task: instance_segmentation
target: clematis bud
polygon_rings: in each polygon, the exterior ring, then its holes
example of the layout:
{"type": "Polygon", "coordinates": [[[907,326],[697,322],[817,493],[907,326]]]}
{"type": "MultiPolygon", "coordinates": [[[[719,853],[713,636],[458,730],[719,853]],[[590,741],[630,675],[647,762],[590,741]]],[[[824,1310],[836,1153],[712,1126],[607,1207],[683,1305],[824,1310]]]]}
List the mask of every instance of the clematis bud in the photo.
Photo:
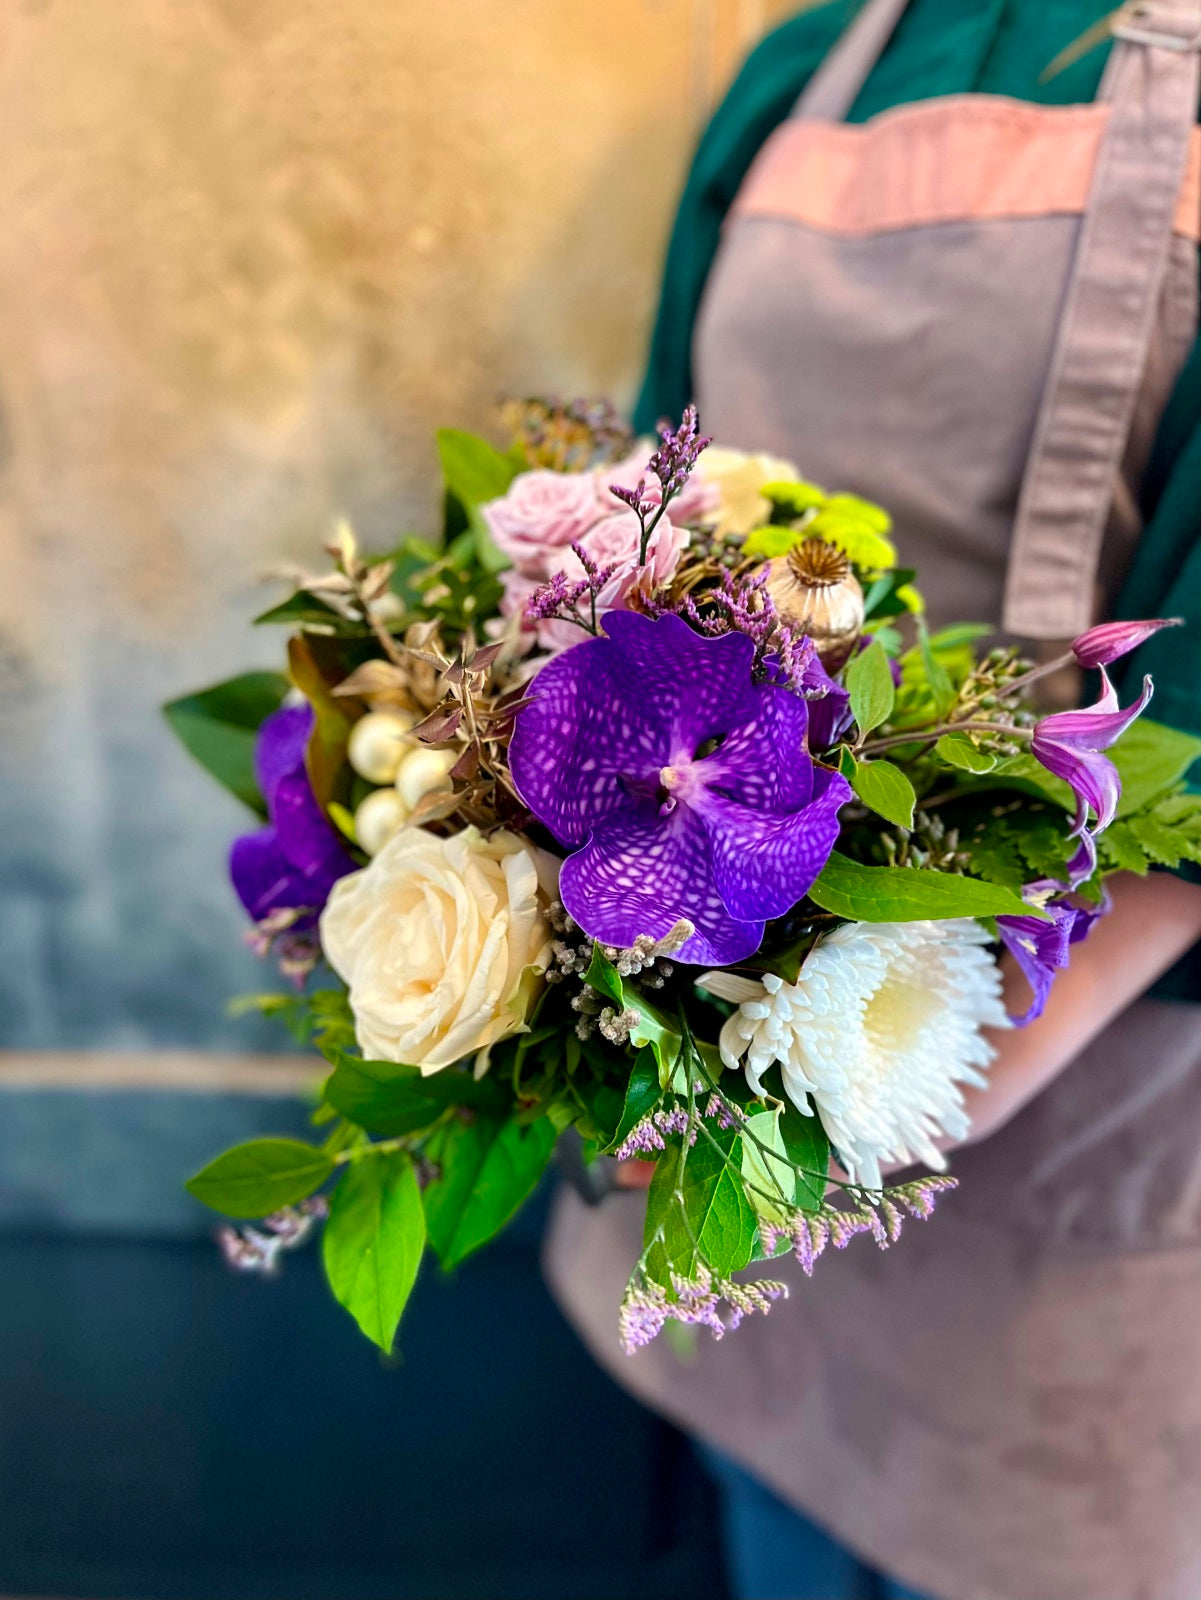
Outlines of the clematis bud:
{"type": "Polygon", "coordinates": [[[1093,669],[1108,665],[1129,653],[1162,628],[1182,625],[1184,618],[1174,618],[1123,621],[1102,624],[1088,630],[1073,641],[1071,648],[1077,662],[1082,668],[1093,669]]]}

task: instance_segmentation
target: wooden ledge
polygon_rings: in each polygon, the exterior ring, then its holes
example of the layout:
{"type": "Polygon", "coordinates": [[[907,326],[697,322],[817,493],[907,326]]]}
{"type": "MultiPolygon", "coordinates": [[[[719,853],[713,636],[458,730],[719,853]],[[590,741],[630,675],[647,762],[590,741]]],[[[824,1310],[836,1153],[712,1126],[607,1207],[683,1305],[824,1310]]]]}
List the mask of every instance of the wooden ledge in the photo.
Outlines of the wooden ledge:
{"type": "Polygon", "coordinates": [[[199,1094],[221,1094],[294,1099],[311,1097],[327,1069],[319,1057],[294,1054],[270,1055],[224,1054],[193,1051],[147,1051],[141,1052],[30,1052],[0,1051],[0,1090],[145,1090],[199,1094]]]}

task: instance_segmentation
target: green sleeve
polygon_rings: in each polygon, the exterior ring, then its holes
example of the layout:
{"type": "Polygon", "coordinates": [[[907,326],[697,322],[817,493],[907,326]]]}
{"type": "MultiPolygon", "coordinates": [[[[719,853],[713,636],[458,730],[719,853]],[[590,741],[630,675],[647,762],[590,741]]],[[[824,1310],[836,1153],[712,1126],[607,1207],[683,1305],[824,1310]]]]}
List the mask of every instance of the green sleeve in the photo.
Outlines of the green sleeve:
{"type": "Polygon", "coordinates": [[[835,39],[858,8],[857,0],[829,0],[794,17],[768,35],[749,57],[701,139],[685,187],[668,248],[662,290],[643,388],[633,417],[637,429],[650,432],[662,416],[677,417],[692,398],[691,342],[694,322],[719,239],[722,222],[754,158],[773,130],[788,116],[793,104],[835,39]]]}

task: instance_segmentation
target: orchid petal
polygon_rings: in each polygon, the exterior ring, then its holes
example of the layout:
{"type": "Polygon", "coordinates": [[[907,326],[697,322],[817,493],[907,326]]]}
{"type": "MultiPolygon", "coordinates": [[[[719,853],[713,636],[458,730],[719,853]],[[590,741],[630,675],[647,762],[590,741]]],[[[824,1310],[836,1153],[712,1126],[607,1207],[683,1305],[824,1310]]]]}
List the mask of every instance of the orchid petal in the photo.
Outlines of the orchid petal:
{"type": "Polygon", "coordinates": [[[745,958],[756,951],[764,933],[763,921],[734,921],[714,886],[708,833],[697,814],[680,805],[664,820],[652,802],[603,819],[586,847],[566,859],[560,875],[560,891],[565,909],[595,940],[626,949],[641,935],[662,939],[682,917],[693,923],[696,931],[676,955],[684,963],[724,966],[745,958]]]}
{"type": "Polygon", "coordinates": [[[851,798],[851,788],[842,775],[817,767],[814,799],[805,809],[785,814],[752,812],[712,793],[706,797],[702,813],[709,830],[712,848],[714,883],[731,916],[748,919],[768,919],[784,915],[805,895],[828,860],[839,834],[838,809],[851,798]]]}

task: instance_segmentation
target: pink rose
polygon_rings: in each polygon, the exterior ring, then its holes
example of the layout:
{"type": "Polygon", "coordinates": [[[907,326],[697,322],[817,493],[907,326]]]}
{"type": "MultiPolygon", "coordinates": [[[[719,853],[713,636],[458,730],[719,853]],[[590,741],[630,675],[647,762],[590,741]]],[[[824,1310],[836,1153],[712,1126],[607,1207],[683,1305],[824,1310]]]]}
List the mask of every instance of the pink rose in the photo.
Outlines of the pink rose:
{"type": "MultiPolygon", "coordinates": [[[[635,488],[641,478],[646,480],[646,495],[654,504],[658,504],[661,491],[660,483],[649,470],[648,463],[655,446],[648,443],[640,445],[634,453],[609,467],[596,469],[594,473],[601,498],[609,509],[622,503],[614,500],[610,492],[610,486],[616,484],[624,488],[635,488]]],[[[694,472],[678,496],[670,504],[670,515],[678,524],[693,524],[718,511],[720,500],[719,486],[694,472]]]]}
{"type": "Polygon", "coordinates": [[[479,509],[499,550],[512,561],[518,573],[541,583],[561,567],[562,554],[573,542],[581,540],[604,513],[592,473],[564,473],[539,469],[517,475],[504,497],[483,504],[479,509]]]}
{"type": "MultiPolygon", "coordinates": [[[[670,578],[690,537],[687,530],[677,527],[665,516],[652,534],[645,566],[638,564],[641,530],[636,514],[627,508],[603,517],[578,542],[598,568],[615,568],[597,598],[598,617],[611,610],[627,608],[635,592],[646,596],[670,578]]],[[[586,636],[577,624],[561,619],[526,624],[534,631],[539,647],[552,653],[581,641],[586,636]]],[[[500,606],[502,615],[511,616],[522,612],[536,585],[518,572],[501,573],[504,594],[500,606]]],[[[558,551],[553,570],[564,572],[570,580],[583,580],[585,572],[573,549],[558,551]]]]}

